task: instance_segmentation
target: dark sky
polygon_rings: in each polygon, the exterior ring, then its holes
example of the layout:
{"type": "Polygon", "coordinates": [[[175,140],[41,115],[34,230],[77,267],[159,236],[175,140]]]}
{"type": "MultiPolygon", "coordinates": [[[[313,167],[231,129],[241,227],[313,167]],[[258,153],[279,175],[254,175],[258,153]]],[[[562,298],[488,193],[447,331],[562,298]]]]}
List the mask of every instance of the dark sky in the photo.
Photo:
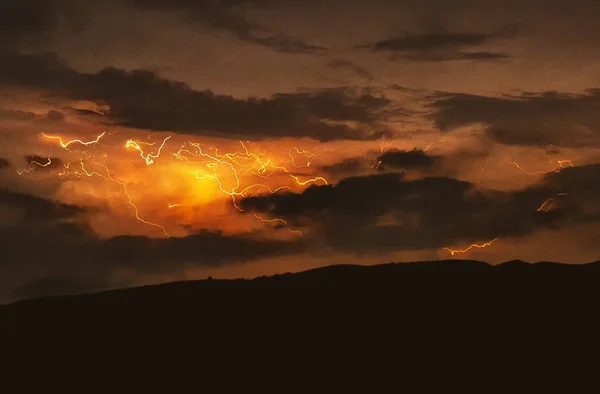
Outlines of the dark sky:
{"type": "Polygon", "coordinates": [[[457,257],[499,262],[517,258],[531,261],[548,260],[581,263],[597,260],[600,253],[600,50],[600,2],[589,0],[554,1],[396,0],[132,0],[93,2],[70,0],[24,0],[3,6],[0,15],[0,235],[0,300],[214,276],[232,278],[301,270],[342,262],[366,264],[457,257]]]}

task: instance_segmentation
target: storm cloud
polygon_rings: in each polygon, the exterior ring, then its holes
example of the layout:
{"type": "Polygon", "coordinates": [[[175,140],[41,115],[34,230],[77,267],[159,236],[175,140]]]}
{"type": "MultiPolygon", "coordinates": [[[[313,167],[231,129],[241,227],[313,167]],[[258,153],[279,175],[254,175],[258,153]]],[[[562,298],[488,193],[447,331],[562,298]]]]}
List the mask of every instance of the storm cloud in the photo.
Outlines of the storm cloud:
{"type": "Polygon", "coordinates": [[[0,286],[5,292],[12,288],[17,297],[62,293],[74,291],[95,290],[109,285],[115,273],[124,270],[142,274],[171,274],[181,272],[188,266],[214,266],[296,253],[302,249],[301,241],[280,241],[261,238],[259,234],[237,235],[225,235],[217,231],[204,231],[181,238],[154,239],[141,236],[121,236],[102,239],[96,237],[83,220],[84,208],[52,201],[39,197],[0,189],[0,212],[10,212],[11,216],[3,215],[0,224],[0,246],[3,251],[3,258],[0,264],[0,286]]]}
{"type": "Polygon", "coordinates": [[[554,92],[532,93],[515,96],[490,97],[466,94],[440,93],[433,95],[433,102],[430,106],[433,111],[430,117],[441,130],[447,132],[467,125],[480,124],[485,127],[487,135],[494,141],[509,145],[544,146],[551,144],[557,147],[582,147],[597,146],[600,142],[600,110],[600,89],[590,89],[584,94],[570,94],[554,92]]]}
{"type": "Polygon", "coordinates": [[[330,246],[357,252],[374,252],[403,249],[434,249],[458,242],[472,242],[496,238],[528,235],[542,228],[554,228],[600,220],[600,189],[597,181],[600,177],[600,165],[567,168],[559,173],[549,174],[539,183],[518,191],[506,192],[478,189],[471,183],[444,177],[435,177],[416,180],[404,180],[402,174],[395,173],[347,178],[336,185],[312,186],[301,193],[284,193],[275,195],[250,197],[242,201],[242,208],[278,216],[300,226],[308,217],[316,228],[316,237],[324,236],[330,246]],[[555,201],[551,209],[541,209],[542,204],[551,199],[555,201]]]}
{"type": "Polygon", "coordinates": [[[514,37],[517,31],[516,27],[509,27],[490,33],[472,32],[463,32],[443,31],[391,37],[365,45],[356,46],[360,49],[365,49],[374,52],[388,52],[393,60],[425,61],[439,62],[462,60],[469,60],[476,61],[506,59],[511,57],[507,54],[478,49],[494,41],[514,37]]]}
{"type": "Polygon", "coordinates": [[[89,100],[108,107],[105,113],[106,118],[118,125],[155,130],[169,130],[191,134],[240,139],[257,139],[287,137],[307,137],[322,141],[342,139],[376,139],[391,133],[379,115],[392,103],[384,96],[372,94],[369,90],[346,88],[323,89],[314,91],[276,94],[266,99],[259,98],[237,99],[231,96],[216,94],[209,90],[200,91],[191,88],[185,83],[162,78],[147,70],[128,71],[114,68],[104,69],[94,74],[78,73],[53,55],[23,55],[5,52],[0,55],[0,85],[42,89],[50,91],[54,95],[77,100],[89,100]],[[349,121],[359,125],[350,126],[349,121]]]}

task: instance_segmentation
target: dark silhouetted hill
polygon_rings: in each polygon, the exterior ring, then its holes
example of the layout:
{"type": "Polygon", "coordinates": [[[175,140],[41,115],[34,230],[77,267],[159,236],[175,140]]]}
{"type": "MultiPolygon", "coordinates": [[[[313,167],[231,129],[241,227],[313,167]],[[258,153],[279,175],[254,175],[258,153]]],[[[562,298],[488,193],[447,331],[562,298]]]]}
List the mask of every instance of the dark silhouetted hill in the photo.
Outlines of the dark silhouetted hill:
{"type": "Polygon", "coordinates": [[[65,319],[108,318],[122,314],[125,321],[162,313],[187,315],[191,309],[207,316],[211,313],[242,314],[249,310],[258,313],[269,308],[278,308],[283,315],[293,308],[313,308],[317,311],[327,304],[335,302],[339,308],[353,308],[370,302],[372,309],[399,306],[412,309],[419,309],[431,303],[441,305],[460,301],[463,308],[475,307],[478,303],[519,306],[541,298],[547,300],[542,306],[554,299],[568,300],[595,289],[600,275],[600,262],[578,265],[543,262],[532,264],[516,260],[493,266],[484,262],[467,260],[449,260],[432,262],[394,263],[370,266],[348,265],[330,266],[297,273],[250,279],[224,280],[214,279],[178,282],[109,291],[93,294],[36,298],[0,306],[0,316],[37,320],[49,315],[60,316],[65,319]]]}
{"type": "Polygon", "coordinates": [[[600,262],[581,265],[569,265],[543,262],[534,264],[514,261],[494,266],[478,261],[449,261],[389,264],[373,266],[338,265],[298,273],[244,280],[197,280],[110,291],[95,294],[29,299],[0,307],[0,328],[4,341],[31,360],[30,354],[46,354],[53,358],[63,353],[76,354],[72,360],[106,357],[106,363],[126,363],[125,368],[136,368],[141,357],[147,362],[171,360],[209,363],[213,369],[251,370],[268,375],[272,368],[306,368],[305,374],[326,373],[333,368],[376,363],[395,368],[402,364],[428,376],[418,384],[434,384],[439,389],[447,386],[447,379],[467,378],[492,371],[496,378],[504,376],[498,368],[510,367],[531,373],[531,367],[551,367],[559,360],[572,360],[591,355],[593,341],[598,335],[598,314],[600,262]],[[123,353],[139,361],[125,361],[123,353]],[[443,373],[431,381],[431,372],[443,373]]]}

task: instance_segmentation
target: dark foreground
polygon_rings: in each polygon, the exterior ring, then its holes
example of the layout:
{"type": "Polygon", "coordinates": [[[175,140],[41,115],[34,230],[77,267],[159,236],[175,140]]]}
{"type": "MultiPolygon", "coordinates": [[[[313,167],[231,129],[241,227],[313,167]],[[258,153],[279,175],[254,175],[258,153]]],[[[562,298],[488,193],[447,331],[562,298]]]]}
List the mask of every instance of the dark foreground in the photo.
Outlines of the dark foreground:
{"type": "Polygon", "coordinates": [[[2,337],[13,345],[55,347],[58,352],[82,352],[86,357],[104,353],[107,348],[137,356],[148,353],[155,355],[164,350],[186,354],[195,359],[209,360],[226,368],[241,362],[244,368],[263,368],[262,357],[281,367],[291,360],[302,363],[309,369],[324,363],[331,368],[344,363],[376,363],[389,358],[393,365],[408,363],[428,370],[437,366],[457,368],[465,362],[472,368],[495,368],[506,363],[506,367],[531,369],[540,363],[575,362],[593,349],[598,335],[600,308],[600,262],[583,265],[507,263],[496,266],[474,261],[442,261],[372,266],[336,266],[299,273],[249,280],[208,280],[183,282],[83,295],[28,300],[0,307],[2,337]]]}

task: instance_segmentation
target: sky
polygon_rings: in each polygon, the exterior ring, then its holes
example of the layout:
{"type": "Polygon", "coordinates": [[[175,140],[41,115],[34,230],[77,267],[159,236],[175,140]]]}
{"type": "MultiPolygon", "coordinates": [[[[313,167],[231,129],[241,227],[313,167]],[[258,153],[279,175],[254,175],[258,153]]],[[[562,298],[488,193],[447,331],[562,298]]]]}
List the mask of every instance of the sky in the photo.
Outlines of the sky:
{"type": "Polygon", "coordinates": [[[108,0],[100,3],[71,0],[22,0],[4,6],[0,18],[0,247],[0,302],[42,295],[86,292],[187,279],[252,277],[299,271],[332,264],[364,264],[460,258],[483,260],[493,264],[513,260],[585,263],[600,259],[600,49],[599,2],[591,0],[488,0],[319,0],[108,0]]]}

